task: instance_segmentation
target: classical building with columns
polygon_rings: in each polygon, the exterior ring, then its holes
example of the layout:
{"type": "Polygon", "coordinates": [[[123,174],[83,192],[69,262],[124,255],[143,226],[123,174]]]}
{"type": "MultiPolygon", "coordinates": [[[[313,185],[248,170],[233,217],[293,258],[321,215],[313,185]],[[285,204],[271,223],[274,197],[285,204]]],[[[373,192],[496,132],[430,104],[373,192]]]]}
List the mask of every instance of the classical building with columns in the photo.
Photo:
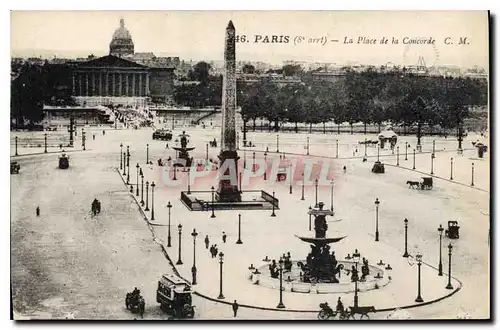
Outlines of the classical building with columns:
{"type": "Polygon", "coordinates": [[[124,20],[121,18],[119,28],[115,30],[109,49],[109,55],[76,64],[72,71],[72,90],[78,104],[87,106],[106,105],[117,105],[137,107],[144,107],[150,102],[165,102],[172,93],[174,84],[174,67],[155,64],[147,65],[141,64],[134,60],[134,45],[130,33],[125,27],[124,20]]]}

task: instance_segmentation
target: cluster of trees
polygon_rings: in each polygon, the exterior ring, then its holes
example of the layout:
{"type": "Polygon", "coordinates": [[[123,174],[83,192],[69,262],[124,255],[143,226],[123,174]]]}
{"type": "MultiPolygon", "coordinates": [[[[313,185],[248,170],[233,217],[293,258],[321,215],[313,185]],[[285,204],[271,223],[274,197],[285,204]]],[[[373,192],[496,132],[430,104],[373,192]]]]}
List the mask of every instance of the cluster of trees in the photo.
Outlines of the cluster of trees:
{"type": "Polygon", "coordinates": [[[296,131],[298,123],[319,124],[333,121],[339,125],[346,122],[352,124],[359,122],[365,123],[365,132],[367,124],[381,124],[386,121],[407,126],[416,125],[419,133],[422,126],[427,124],[431,127],[438,125],[443,128],[461,127],[463,121],[469,114],[469,107],[475,105],[485,105],[487,101],[487,82],[479,79],[426,76],[414,75],[396,71],[382,73],[371,70],[361,72],[347,71],[345,76],[337,82],[313,81],[305,83],[285,85],[281,88],[269,81],[247,86],[240,86],[237,100],[242,109],[243,122],[253,121],[254,125],[257,118],[264,118],[274,123],[273,128],[277,131],[281,122],[295,123],[296,131]]]}
{"type": "Polygon", "coordinates": [[[198,62],[188,73],[188,79],[197,83],[186,83],[178,86],[174,89],[173,98],[176,103],[185,106],[196,107],[221,106],[222,89],[222,76],[220,75],[216,76],[210,75],[211,65],[205,62],[198,62]]]}
{"type": "Polygon", "coordinates": [[[15,79],[11,81],[11,121],[15,119],[16,125],[22,125],[26,120],[31,124],[39,122],[43,119],[43,105],[75,105],[75,100],[72,95],[70,70],[69,66],[53,65],[46,64],[42,66],[36,65],[24,65],[18,69],[19,74],[15,79]]]}

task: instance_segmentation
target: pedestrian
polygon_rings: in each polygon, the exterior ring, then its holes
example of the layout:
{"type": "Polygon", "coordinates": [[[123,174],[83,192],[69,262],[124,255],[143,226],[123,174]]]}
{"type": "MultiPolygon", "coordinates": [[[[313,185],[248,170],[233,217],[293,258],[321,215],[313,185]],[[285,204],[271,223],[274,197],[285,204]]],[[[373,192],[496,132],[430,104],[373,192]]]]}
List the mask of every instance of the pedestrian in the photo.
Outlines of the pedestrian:
{"type": "Polygon", "coordinates": [[[166,143],[166,149],[169,149],[169,145],[170,144],[166,143]]]}
{"type": "Polygon", "coordinates": [[[93,134],[93,140],[95,140],[95,134],[93,134]]]}
{"type": "Polygon", "coordinates": [[[216,257],[218,253],[217,243],[216,245],[215,243],[214,248],[214,257],[216,257]]]}
{"type": "Polygon", "coordinates": [[[227,236],[225,232],[223,230],[222,235],[223,244],[224,243],[226,243],[227,236]]]}
{"type": "Polygon", "coordinates": [[[343,172],[346,173],[346,167],[344,164],[343,168],[343,172]]]}
{"type": "Polygon", "coordinates": [[[214,247],[213,244],[210,248],[210,251],[209,249],[212,258],[214,258],[214,247]]]}
{"type": "Polygon", "coordinates": [[[233,305],[232,303],[232,308],[234,316],[235,318],[237,315],[237,313],[239,306],[236,300],[235,299],[233,305]]]}
{"type": "Polygon", "coordinates": [[[205,243],[206,249],[210,248],[209,247],[209,238],[207,234],[204,241],[205,243]]]}
{"type": "Polygon", "coordinates": [[[38,205],[36,208],[36,216],[39,217],[40,215],[40,209],[38,205]]]}

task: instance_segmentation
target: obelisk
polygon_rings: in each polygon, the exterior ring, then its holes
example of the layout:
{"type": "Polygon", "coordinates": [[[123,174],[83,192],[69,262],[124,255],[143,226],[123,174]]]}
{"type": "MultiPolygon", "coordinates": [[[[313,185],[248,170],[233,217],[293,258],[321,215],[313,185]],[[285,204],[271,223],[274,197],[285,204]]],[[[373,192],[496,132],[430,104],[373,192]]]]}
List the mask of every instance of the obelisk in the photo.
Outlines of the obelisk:
{"type": "MultiPolygon", "coordinates": [[[[236,55],[235,28],[231,20],[229,21],[225,35],[224,62],[224,69],[222,93],[222,118],[221,141],[221,151],[218,157],[222,168],[226,168],[223,163],[230,162],[234,163],[234,166],[228,166],[224,174],[225,176],[230,175],[234,178],[238,179],[237,166],[238,158],[236,147],[236,130],[235,123],[236,101],[236,55]],[[228,173],[233,170],[236,173],[228,173]]],[[[237,202],[241,201],[241,192],[239,191],[237,182],[231,182],[231,180],[224,179],[219,181],[216,197],[218,201],[227,202],[237,202]]]]}

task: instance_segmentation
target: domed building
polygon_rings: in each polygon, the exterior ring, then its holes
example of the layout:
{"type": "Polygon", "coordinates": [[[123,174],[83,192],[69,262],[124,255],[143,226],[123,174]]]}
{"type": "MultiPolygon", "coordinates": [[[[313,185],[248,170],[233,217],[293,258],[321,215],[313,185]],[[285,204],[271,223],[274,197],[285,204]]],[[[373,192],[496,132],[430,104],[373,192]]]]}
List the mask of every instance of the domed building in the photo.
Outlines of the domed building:
{"type": "Polygon", "coordinates": [[[130,33],[125,27],[124,19],[120,19],[120,26],[115,31],[112,38],[109,48],[109,54],[114,56],[121,57],[134,54],[134,44],[130,33]]]}

